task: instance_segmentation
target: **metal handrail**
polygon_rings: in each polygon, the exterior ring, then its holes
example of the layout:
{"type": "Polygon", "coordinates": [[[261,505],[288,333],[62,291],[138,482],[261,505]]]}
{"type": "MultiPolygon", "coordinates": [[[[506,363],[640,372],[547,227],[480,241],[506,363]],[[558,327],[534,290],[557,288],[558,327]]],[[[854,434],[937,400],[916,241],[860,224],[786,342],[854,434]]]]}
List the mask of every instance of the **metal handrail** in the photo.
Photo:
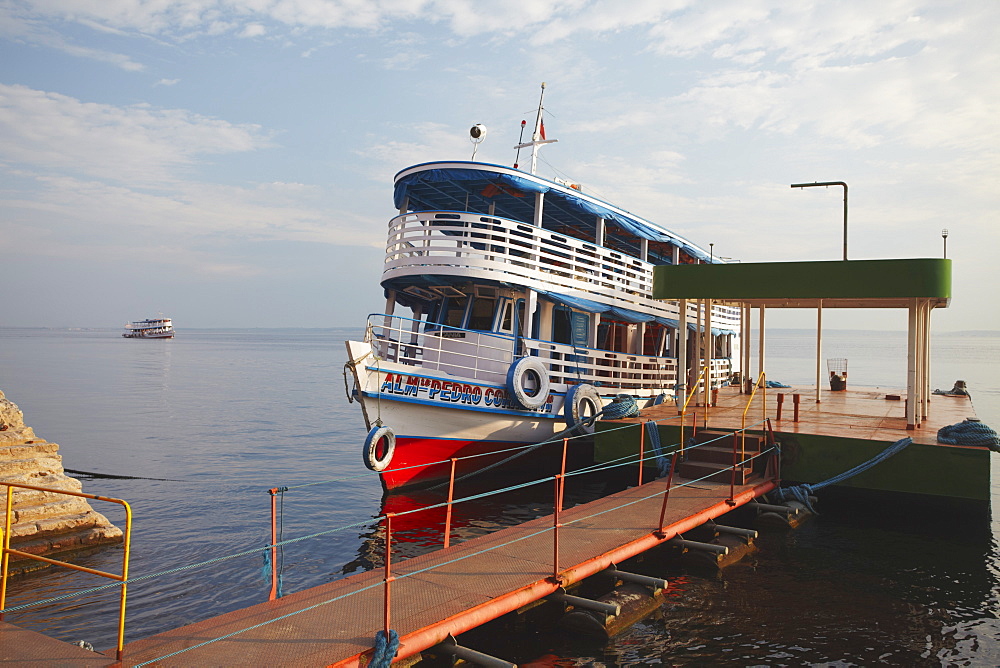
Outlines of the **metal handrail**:
{"type": "Polygon", "coordinates": [[[116,652],[118,661],[122,660],[127,592],[128,568],[130,553],[130,542],[132,523],[132,512],[129,504],[125,500],[84,493],[9,482],[0,482],[7,486],[5,520],[2,535],[2,561],[0,579],[0,620],[2,620],[6,599],[7,583],[9,572],[9,555],[35,560],[116,580],[122,582],[120,594],[118,630],[116,652]],[[13,501],[13,491],[14,487],[18,488],[66,495],[120,504],[124,507],[126,514],[126,526],[124,534],[124,551],[121,575],[111,573],[37,555],[10,548],[13,501]]]}
{"type": "MultiPolygon", "coordinates": [[[[686,399],[682,407],[681,413],[680,434],[680,452],[682,456],[683,454],[685,446],[684,435],[687,408],[688,404],[693,397],[695,393],[693,392],[688,393],[685,388],[686,399]]],[[[701,382],[703,377],[710,369],[710,365],[705,365],[696,380],[694,386],[697,388],[701,382]]]]}
{"type": "MultiPolygon", "coordinates": [[[[742,435],[741,442],[741,458],[745,460],[746,417],[748,412],[755,397],[758,388],[764,388],[762,392],[763,402],[763,413],[766,413],[766,387],[764,384],[766,381],[766,375],[764,371],[761,371],[755,383],[751,392],[750,397],[743,412],[741,422],[741,431],[742,435]]],[[[762,419],[766,419],[766,415],[762,415],[762,419]]]]}

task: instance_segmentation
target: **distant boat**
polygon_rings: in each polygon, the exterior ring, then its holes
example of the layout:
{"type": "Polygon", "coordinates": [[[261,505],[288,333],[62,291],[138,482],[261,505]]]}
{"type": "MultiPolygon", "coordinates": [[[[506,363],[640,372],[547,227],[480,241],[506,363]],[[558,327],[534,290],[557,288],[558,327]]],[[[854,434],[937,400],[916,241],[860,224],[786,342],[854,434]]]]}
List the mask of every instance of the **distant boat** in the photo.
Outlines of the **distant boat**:
{"type": "Polygon", "coordinates": [[[125,332],[121,335],[126,338],[141,338],[152,339],[173,338],[174,334],[171,318],[162,318],[148,319],[140,321],[128,322],[125,326],[125,332]]]}

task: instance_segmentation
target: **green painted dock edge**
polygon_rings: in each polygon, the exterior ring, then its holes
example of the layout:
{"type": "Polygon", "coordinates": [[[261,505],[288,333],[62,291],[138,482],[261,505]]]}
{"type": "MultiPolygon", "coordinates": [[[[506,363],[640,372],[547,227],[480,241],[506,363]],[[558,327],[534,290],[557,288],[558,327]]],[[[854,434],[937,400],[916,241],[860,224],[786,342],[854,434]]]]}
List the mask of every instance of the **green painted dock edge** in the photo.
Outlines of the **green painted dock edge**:
{"type": "Polygon", "coordinates": [[[657,299],[707,299],[732,301],[766,299],[806,299],[819,300],[858,299],[893,300],[920,298],[947,300],[951,297],[951,260],[931,258],[804,262],[676,265],[662,265],[654,268],[653,297],[657,299]]]}
{"type": "MultiPolygon", "coordinates": [[[[990,499],[990,450],[983,448],[965,448],[913,443],[895,456],[843,483],[839,487],[885,492],[893,492],[959,499],[988,503],[990,499]]],[[[870,459],[888,447],[893,442],[774,431],[781,448],[781,479],[789,483],[819,483],[838,475],[870,459]]],[[[594,438],[595,463],[603,463],[629,456],[637,456],[639,445],[639,429],[621,429],[622,423],[597,422],[594,438]]],[[[673,453],[679,440],[679,425],[661,425],[657,426],[665,451],[673,453]]],[[[689,425],[685,430],[686,437],[690,438],[691,430],[689,425]]],[[[647,466],[654,466],[648,459],[647,466]]]]}

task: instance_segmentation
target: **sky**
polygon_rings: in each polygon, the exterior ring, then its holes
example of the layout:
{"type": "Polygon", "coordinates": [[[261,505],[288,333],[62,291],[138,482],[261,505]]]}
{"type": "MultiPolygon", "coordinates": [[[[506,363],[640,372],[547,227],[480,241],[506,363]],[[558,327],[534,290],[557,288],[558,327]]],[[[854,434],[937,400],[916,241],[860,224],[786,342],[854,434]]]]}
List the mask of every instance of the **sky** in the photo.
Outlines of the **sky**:
{"type": "MultiPolygon", "coordinates": [[[[547,138],[560,141],[542,148],[539,175],[579,181],[584,190],[743,262],[834,260],[842,258],[843,188],[790,189],[792,182],[845,181],[849,186],[849,258],[941,257],[947,228],[947,255],[954,263],[952,304],[932,317],[937,331],[1000,330],[1000,186],[1000,4],[995,0],[839,2],[636,0],[0,0],[0,327],[110,327],[162,313],[183,327],[359,327],[385,304],[379,284],[395,172],[422,161],[472,158],[468,127],[480,122],[489,128],[476,159],[511,166],[522,119],[530,124],[544,80],[547,138]]],[[[826,312],[825,327],[905,329],[904,312],[826,312]]],[[[814,313],[769,314],[770,324],[812,326],[814,313]]]]}

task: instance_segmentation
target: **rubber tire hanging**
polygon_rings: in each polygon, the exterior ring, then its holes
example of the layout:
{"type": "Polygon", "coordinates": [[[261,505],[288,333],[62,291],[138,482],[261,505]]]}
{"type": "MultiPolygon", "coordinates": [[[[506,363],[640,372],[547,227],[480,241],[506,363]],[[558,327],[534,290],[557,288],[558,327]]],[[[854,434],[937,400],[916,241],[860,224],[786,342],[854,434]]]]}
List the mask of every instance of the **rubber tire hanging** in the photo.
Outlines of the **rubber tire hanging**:
{"type": "Polygon", "coordinates": [[[547,370],[543,362],[535,357],[522,357],[511,364],[508,371],[506,384],[509,396],[526,409],[533,410],[540,408],[545,405],[548,399],[550,385],[547,370]],[[529,393],[524,381],[533,376],[535,380],[536,387],[534,391],[529,393]]]}
{"type": "Polygon", "coordinates": [[[366,467],[373,471],[380,472],[387,468],[390,464],[394,455],[396,436],[390,427],[382,425],[373,427],[367,435],[363,448],[363,460],[366,467]],[[380,448],[379,443],[385,439],[385,446],[380,448]]]}

